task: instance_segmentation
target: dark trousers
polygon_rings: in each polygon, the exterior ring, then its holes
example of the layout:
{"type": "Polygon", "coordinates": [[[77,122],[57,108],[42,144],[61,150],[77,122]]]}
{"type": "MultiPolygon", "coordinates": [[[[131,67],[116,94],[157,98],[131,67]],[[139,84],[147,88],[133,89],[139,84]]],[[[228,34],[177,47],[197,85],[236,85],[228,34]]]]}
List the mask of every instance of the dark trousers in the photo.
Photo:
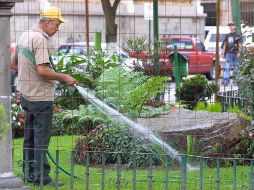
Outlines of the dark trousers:
{"type": "Polygon", "coordinates": [[[53,111],[53,101],[29,101],[22,97],[21,104],[25,112],[25,119],[24,136],[23,153],[24,165],[23,169],[25,177],[29,177],[34,176],[35,180],[39,179],[41,175],[39,174],[43,173],[43,178],[45,178],[49,175],[50,171],[50,166],[47,159],[46,154],[49,144],[51,135],[53,111]]]}

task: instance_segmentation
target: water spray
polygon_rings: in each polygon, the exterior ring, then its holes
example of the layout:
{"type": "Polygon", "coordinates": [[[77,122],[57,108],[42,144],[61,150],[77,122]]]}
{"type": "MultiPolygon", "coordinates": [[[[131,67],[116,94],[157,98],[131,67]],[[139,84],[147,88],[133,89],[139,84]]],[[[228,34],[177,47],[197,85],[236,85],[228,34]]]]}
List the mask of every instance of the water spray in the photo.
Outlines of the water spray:
{"type": "MultiPolygon", "coordinates": [[[[176,158],[179,162],[181,162],[180,155],[180,153],[165,142],[158,138],[152,131],[128,118],[126,116],[109,106],[104,102],[99,99],[92,94],[88,88],[84,88],[75,84],[74,85],[74,86],[79,92],[83,98],[85,100],[89,102],[99,109],[100,111],[110,117],[115,121],[119,123],[121,123],[125,125],[137,132],[145,136],[153,143],[158,145],[164,149],[172,158],[176,158]]],[[[194,167],[189,164],[187,164],[187,169],[191,171],[194,167]]]]}

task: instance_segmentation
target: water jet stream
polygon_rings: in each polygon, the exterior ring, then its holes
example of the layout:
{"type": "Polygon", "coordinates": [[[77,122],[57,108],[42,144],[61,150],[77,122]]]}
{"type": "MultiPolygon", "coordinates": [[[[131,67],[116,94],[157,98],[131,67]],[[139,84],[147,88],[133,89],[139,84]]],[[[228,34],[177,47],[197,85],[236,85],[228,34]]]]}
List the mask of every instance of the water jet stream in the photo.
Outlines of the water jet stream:
{"type": "MultiPolygon", "coordinates": [[[[147,135],[148,138],[151,142],[160,146],[172,157],[178,159],[179,162],[181,162],[180,156],[180,153],[165,142],[156,137],[154,133],[152,131],[141,125],[128,118],[121,113],[114,109],[109,106],[104,102],[95,97],[92,93],[90,93],[88,89],[80,86],[75,86],[84,99],[88,101],[96,107],[102,112],[110,117],[116,121],[125,124],[130,128],[143,135],[147,135]]],[[[187,163],[187,169],[192,170],[193,168],[194,167],[187,163]]]]}

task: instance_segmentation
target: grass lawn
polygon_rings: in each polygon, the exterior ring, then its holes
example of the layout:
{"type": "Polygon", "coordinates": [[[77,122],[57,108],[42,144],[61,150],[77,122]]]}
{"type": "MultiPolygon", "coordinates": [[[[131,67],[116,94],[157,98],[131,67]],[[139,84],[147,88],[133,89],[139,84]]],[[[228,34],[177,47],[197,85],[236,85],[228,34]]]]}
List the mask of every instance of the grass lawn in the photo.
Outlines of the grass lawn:
{"type": "MultiPolygon", "coordinates": [[[[205,166],[203,176],[203,190],[212,190],[216,189],[216,184],[220,186],[220,190],[233,190],[233,167],[220,168],[219,175],[216,176],[216,169],[212,169],[205,166]]],[[[55,150],[60,150],[60,158],[59,162],[62,167],[68,171],[71,171],[70,156],[70,150],[72,150],[75,145],[75,139],[79,138],[76,136],[61,136],[59,137],[52,137],[49,149],[52,155],[55,155],[55,150]]],[[[236,189],[250,189],[250,167],[236,166],[236,189]]],[[[90,168],[89,189],[94,190],[102,189],[102,172],[100,166],[94,166],[90,168]]],[[[161,190],[165,189],[165,168],[153,168],[152,173],[152,189],[157,190],[161,190]]],[[[116,168],[113,166],[105,170],[105,176],[104,183],[105,190],[112,190],[117,189],[116,181],[117,177],[117,173],[116,168]]],[[[22,174],[22,168],[18,165],[18,161],[22,159],[22,144],[23,139],[16,139],[13,141],[14,147],[14,173],[18,175],[22,174]]],[[[74,171],[75,175],[79,176],[83,179],[74,179],[74,189],[79,190],[86,189],[86,177],[85,179],[86,170],[86,166],[74,165],[74,171]]],[[[149,184],[148,169],[138,169],[136,172],[136,189],[141,190],[149,189],[149,184]]],[[[125,190],[129,190],[133,189],[133,171],[129,169],[129,170],[123,167],[121,170],[121,189],[125,190]]],[[[187,179],[186,190],[198,190],[200,182],[200,171],[187,171],[187,179]]],[[[168,190],[181,190],[181,172],[170,169],[169,172],[169,183],[168,190]]],[[[71,189],[71,177],[60,171],[59,176],[59,181],[63,182],[65,186],[58,188],[62,190],[67,190],[71,189]]],[[[55,166],[51,161],[51,177],[55,179],[55,166]]],[[[55,188],[46,185],[43,189],[50,190],[55,188]]],[[[32,184],[28,184],[33,189],[40,189],[32,184]]]]}

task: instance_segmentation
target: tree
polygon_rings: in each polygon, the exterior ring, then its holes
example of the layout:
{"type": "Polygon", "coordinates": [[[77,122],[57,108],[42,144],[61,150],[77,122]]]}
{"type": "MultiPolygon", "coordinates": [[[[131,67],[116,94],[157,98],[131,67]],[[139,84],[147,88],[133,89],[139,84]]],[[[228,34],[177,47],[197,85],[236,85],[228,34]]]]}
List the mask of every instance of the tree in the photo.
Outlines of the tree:
{"type": "Polygon", "coordinates": [[[116,11],[119,4],[120,0],[114,0],[113,4],[112,6],[110,0],[101,0],[106,22],[106,43],[115,42],[117,42],[117,30],[118,26],[115,22],[116,15],[116,11]]]}

